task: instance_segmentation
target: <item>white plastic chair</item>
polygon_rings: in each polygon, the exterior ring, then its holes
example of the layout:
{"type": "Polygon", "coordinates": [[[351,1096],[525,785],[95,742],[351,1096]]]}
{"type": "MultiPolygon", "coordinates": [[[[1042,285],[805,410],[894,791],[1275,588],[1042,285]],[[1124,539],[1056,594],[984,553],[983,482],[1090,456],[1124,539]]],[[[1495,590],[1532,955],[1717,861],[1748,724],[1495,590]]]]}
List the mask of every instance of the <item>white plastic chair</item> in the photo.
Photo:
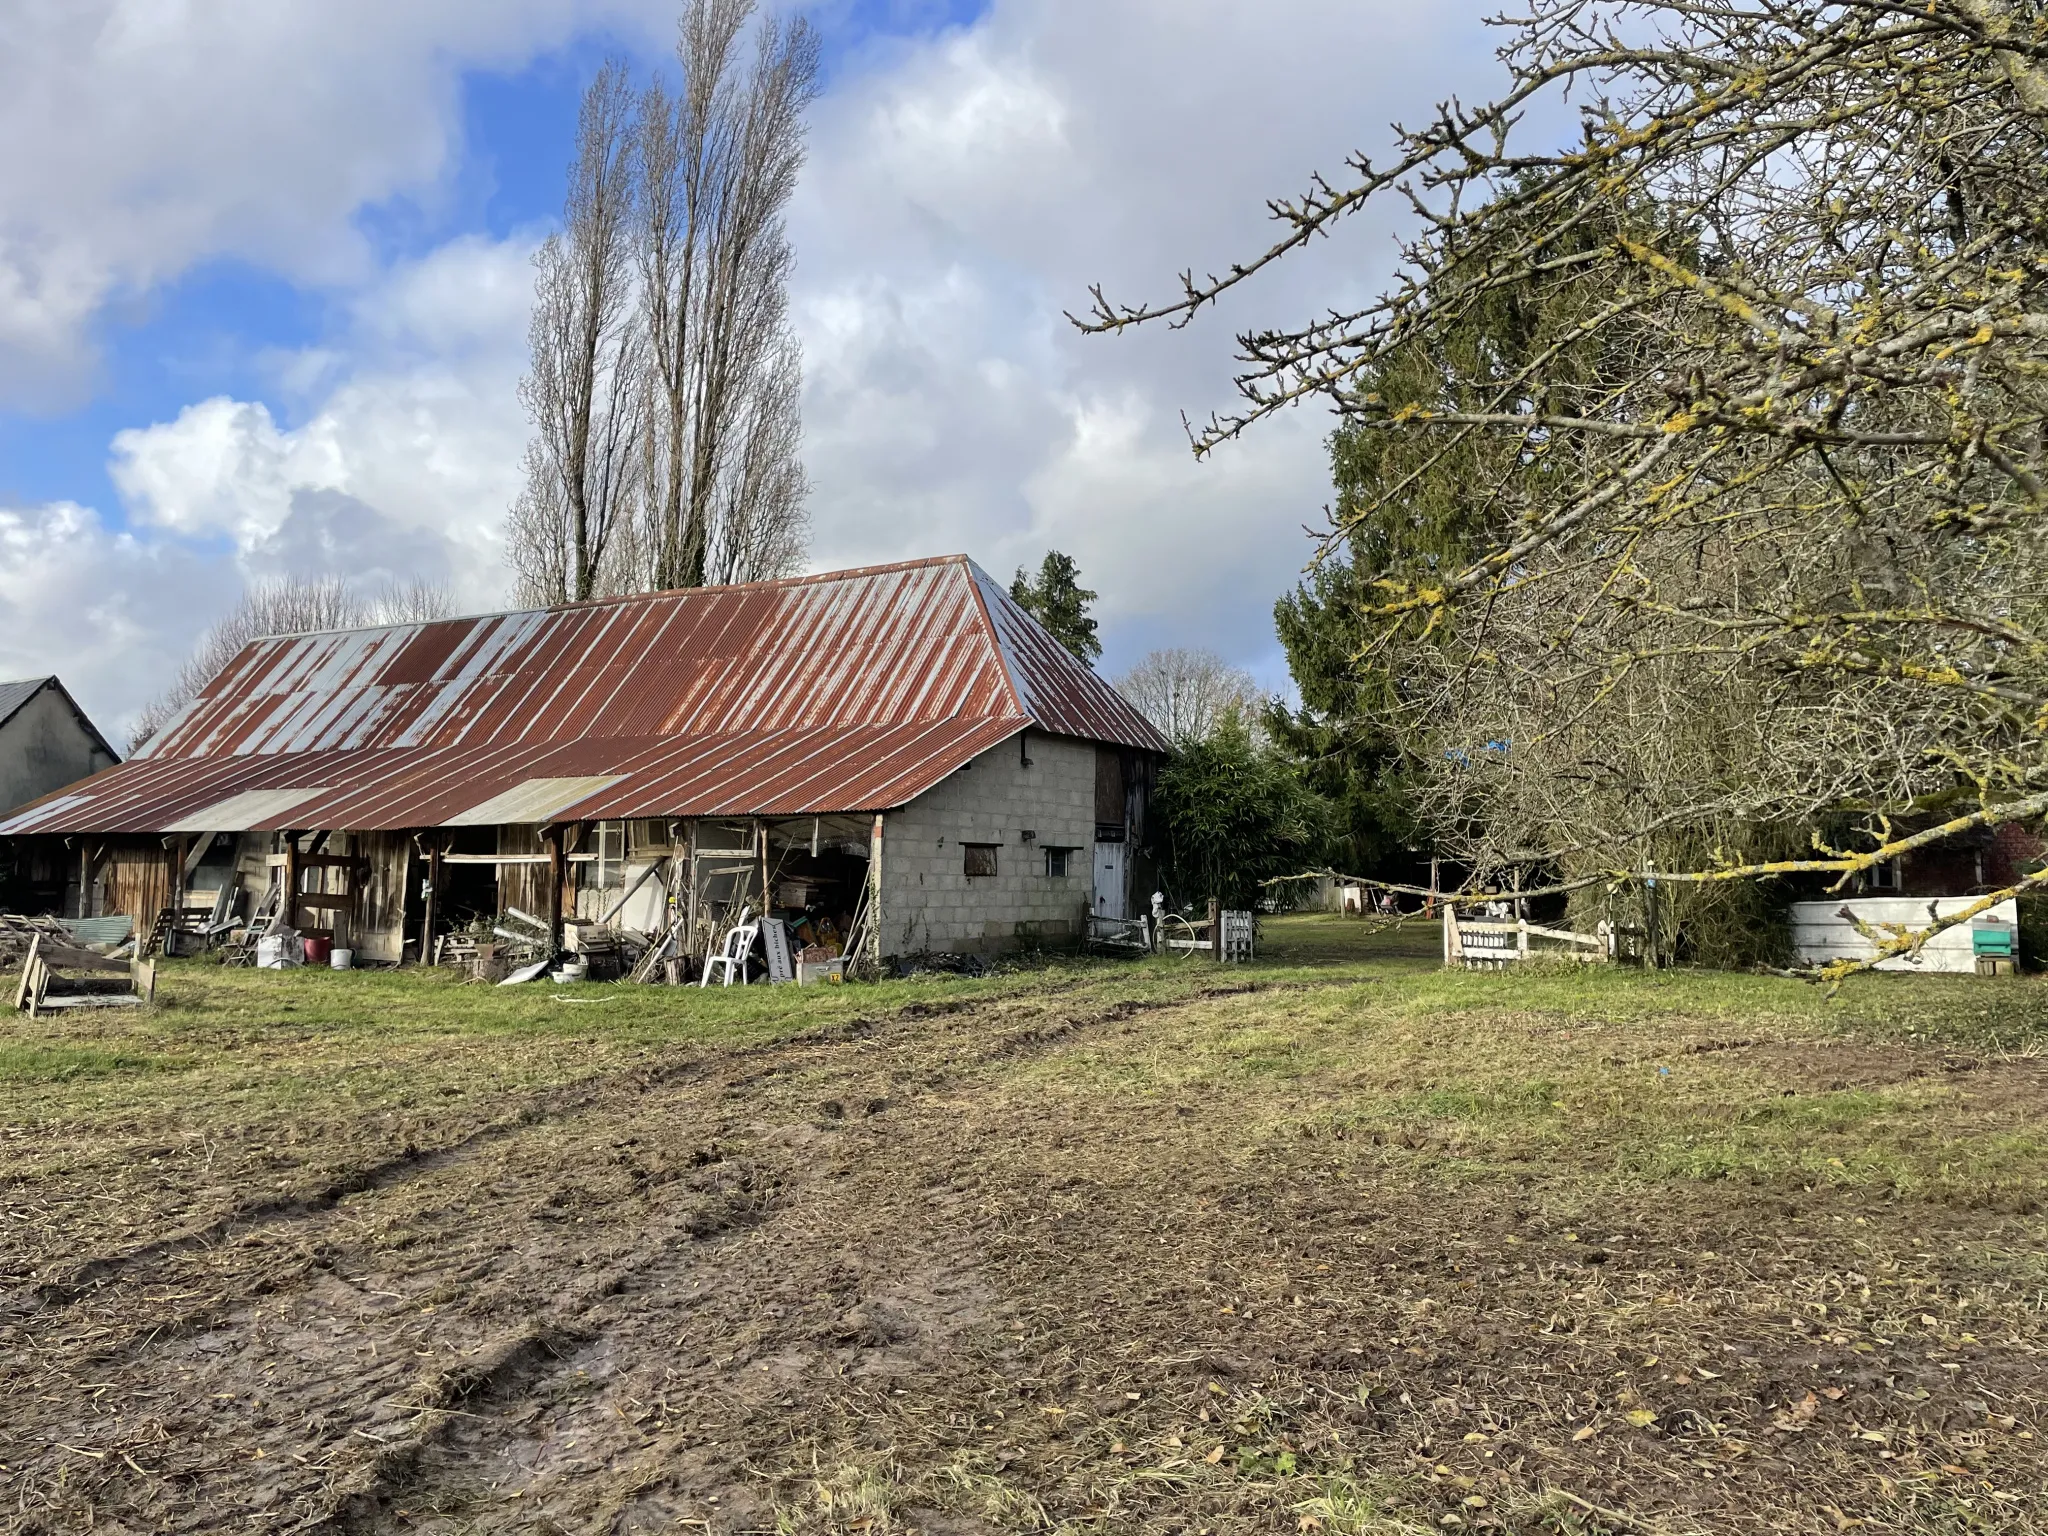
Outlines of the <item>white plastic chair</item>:
{"type": "Polygon", "coordinates": [[[701,989],[709,984],[715,969],[722,969],[721,986],[730,986],[736,973],[741,985],[747,985],[746,968],[760,931],[760,920],[749,920],[748,909],[742,908],[739,921],[728,932],[719,952],[708,957],[699,984],[701,989]]]}

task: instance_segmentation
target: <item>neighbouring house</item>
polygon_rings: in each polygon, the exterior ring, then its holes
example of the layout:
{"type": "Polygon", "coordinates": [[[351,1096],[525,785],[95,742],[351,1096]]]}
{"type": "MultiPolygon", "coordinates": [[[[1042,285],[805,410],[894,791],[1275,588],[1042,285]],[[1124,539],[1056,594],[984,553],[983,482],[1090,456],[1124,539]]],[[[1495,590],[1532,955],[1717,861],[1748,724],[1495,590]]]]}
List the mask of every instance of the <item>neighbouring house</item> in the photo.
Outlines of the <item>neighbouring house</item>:
{"type": "MultiPolygon", "coordinates": [[[[53,676],[0,683],[0,816],[117,763],[119,757],[57,678],[53,676]]],[[[42,850],[19,850],[11,857],[0,849],[0,908],[58,908],[64,904],[70,862],[42,850]]]]}
{"type": "Polygon", "coordinates": [[[810,912],[842,933],[865,902],[873,954],[994,950],[1078,941],[1090,918],[1130,915],[1150,786],[1167,743],[1123,698],[1065,650],[967,558],[951,557],[782,581],[661,593],[530,611],[253,641],[130,761],[0,819],[0,839],[65,854],[75,866],[75,915],[129,914],[142,924],[206,891],[244,917],[288,902],[287,922],[379,962],[431,957],[439,934],[510,911],[659,932],[673,919],[699,957],[741,907],[810,912]]]}
{"type": "MultiPolygon", "coordinates": [[[[1814,964],[1867,959],[1877,952],[1872,934],[1892,935],[1925,929],[1973,908],[1982,897],[2007,889],[2041,866],[2048,847],[2034,831],[2016,822],[1967,830],[1911,851],[1858,877],[1854,895],[1793,902],[1791,912],[1793,950],[1802,963],[1814,964]]],[[[1879,964],[1881,971],[1975,974],[1980,957],[2017,953],[2018,902],[2008,899],[1929,938],[1918,953],[1896,956],[1879,964]]]]}

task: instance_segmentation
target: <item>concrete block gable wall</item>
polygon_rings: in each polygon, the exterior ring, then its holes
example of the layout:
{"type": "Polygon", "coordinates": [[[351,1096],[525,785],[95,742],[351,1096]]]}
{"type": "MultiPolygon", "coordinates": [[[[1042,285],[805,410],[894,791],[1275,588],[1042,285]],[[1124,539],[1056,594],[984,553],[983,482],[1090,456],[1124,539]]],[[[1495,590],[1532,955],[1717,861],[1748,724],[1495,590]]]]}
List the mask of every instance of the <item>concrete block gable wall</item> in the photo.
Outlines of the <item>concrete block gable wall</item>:
{"type": "Polygon", "coordinates": [[[888,954],[935,952],[991,953],[1042,944],[1055,948],[1077,942],[1090,908],[1095,817],[1096,745],[1033,732],[991,750],[903,809],[888,815],[884,831],[882,948],[888,954]],[[968,844],[996,845],[996,875],[971,877],[965,873],[968,844]],[[1048,875],[1046,850],[1069,848],[1065,875],[1048,875]]]}

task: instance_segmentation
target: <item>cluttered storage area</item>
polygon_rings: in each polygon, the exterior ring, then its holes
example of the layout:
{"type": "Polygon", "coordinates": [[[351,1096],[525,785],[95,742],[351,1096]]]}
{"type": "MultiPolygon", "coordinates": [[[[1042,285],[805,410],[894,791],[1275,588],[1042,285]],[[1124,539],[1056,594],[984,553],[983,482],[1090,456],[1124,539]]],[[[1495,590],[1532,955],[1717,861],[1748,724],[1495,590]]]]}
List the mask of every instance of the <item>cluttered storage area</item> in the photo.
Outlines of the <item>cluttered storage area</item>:
{"type": "Polygon", "coordinates": [[[124,952],[137,958],[217,952],[228,965],[269,967],[443,965],[488,982],[542,977],[670,983],[718,981],[837,979],[872,930],[870,873],[880,817],[853,815],[789,819],[641,820],[429,829],[417,832],[258,832],[60,839],[21,855],[62,872],[78,919],[126,918],[124,952]]]}

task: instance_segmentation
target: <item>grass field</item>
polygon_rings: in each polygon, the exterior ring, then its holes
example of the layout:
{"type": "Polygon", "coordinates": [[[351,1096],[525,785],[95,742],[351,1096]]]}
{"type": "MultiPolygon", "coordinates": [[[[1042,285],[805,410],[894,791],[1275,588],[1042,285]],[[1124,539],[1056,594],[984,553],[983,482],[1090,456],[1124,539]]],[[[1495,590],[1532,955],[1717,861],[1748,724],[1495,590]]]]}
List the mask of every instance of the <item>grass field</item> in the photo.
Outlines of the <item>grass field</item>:
{"type": "Polygon", "coordinates": [[[1835,997],[1777,978],[1588,969],[1505,976],[1440,973],[1433,930],[1366,939],[1353,922],[1276,920],[1257,964],[1056,962],[986,978],[820,989],[478,988],[433,975],[232,972],[168,963],[153,1012],[0,1022],[0,1527],[22,1531],[1187,1533],[2048,1531],[2047,987],[2030,979],[1863,978],[1835,997]]]}

